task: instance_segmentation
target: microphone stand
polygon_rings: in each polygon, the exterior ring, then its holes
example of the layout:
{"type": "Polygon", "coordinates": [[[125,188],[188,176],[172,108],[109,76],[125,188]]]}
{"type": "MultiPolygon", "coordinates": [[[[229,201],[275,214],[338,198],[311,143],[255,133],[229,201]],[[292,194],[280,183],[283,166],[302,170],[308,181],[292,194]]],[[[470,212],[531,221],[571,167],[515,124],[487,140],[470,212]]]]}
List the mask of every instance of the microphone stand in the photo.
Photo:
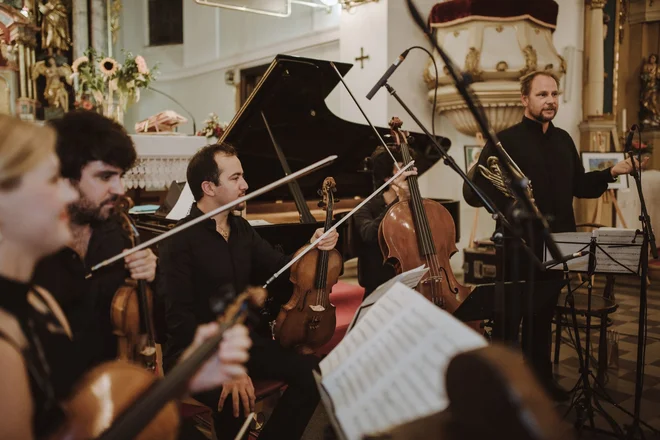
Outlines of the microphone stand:
{"type": "MultiPolygon", "coordinates": [[[[411,0],[406,0],[411,14],[416,23],[423,31],[444,62],[454,82],[456,88],[459,92],[486,138],[494,147],[495,152],[501,163],[505,164],[512,183],[512,189],[516,199],[523,208],[517,209],[521,211],[524,207],[526,213],[520,212],[522,216],[540,221],[543,226],[543,233],[546,244],[550,253],[554,259],[560,259],[562,256],[556,243],[552,237],[548,223],[526,191],[529,183],[528,179],[520,174],[518,170],[514,167],[489,124],[479,100],[469,87],[468,83],[450,58],[433,37],[432,33],[411,0]]],[[[406,110],[429,137],[429,131],[424,129],[417,119],[411,113],[408,108],[404,106],[406,110]]],[[[403,107],[402,102],[386,82],[384,85],[403,107]]],[[[438,144],[434,141],[434,145],[438,148],[438,144]]],[[[476,186],[470,185],[473,190],[476,186]]]]}
{"type": "MultiPolygon", "coordinates": [[[[643,238],[640,263],[641,267],[640,305],[639,306],[637,356],[636,362],[637,366],[636,372],[634,412],[633,420],[632,424],[628,427],[627,438],[634,439],[638,432],[643,439],[644,437],[643,432],[640,426],[640,412],[643,389],[646,344],[647,316],[647,284],[649,257],[649,245],[654,259],[658,259],[658,254],[654,234],[652,229],[650,217],[647,210],[641,184],[641,168],[637,171],[635,163],[634,153],[628,150],[628,154],[631,159],[633,170],[631,174],[635,180],[641,206],[641,212],[639,219],[642,224],[642,230],[643,238]]],[[[640,151],[641,149],[641,132],[640,134],[640,151]]]]}
{"type": "MultiPolygon", "coordinates": [[[[542,234],[547,248],[554,259],[562,258],[561,252],[551,235],[549,224],[527,192],[529,181],[513,163],[497,138],[495,133],[490,126],[479,100],[469,87],[468,83],[461,74],[451,59],[433,37],[433,35],[411,0],[406,0],[410,12],[414,20],[422,30],[445,64],[457,89],[474,117],[481,131],[493,146],[496,155],[502,163],[506,164],[504,168],[508,171],[513,193],[518,205],[512,211],[512,217],[519,226],[523,222],[529,223],[528,230],[532,231],[532,222],[537,221],[542,225],[542,234]]],[[[533,318],[533,300],[535,271],[530,267],[527,293],[528,307],[528,314],[527,319],[530,323],[533,318]]],[[[438,150],[444,153],[445,163],[451,166],[470,186],[474,191],[476,187],[459,168],[454,161],[450,160],[447,155],[434,139],[434,144],[438,150]]],[[[429,138],[432,138],[429,133],[398,96],[394,90],[388,83],[383,84],[387,89],[418,124],[429,138]]],[[[540,260],[535,255],[532,260],[542,272],[543,269],[540,260]]],[[[518,232],[518,238],[522,240],[520,234],[521,228],[511,228],[514,233],[518,232]]],[[[534,254],[533,249],[524,246],[528,254],[534,254]]],[[[529,330],[528,348],[531,343],[532,334],[529,330]]],[[[477,192],[480,199],[484,199],[483,195],[477,192]]],[[[490,212],[491,206],[484,204],[490,212]]],[[[519,259],[513,263],[519,265],[519,259]]]]}

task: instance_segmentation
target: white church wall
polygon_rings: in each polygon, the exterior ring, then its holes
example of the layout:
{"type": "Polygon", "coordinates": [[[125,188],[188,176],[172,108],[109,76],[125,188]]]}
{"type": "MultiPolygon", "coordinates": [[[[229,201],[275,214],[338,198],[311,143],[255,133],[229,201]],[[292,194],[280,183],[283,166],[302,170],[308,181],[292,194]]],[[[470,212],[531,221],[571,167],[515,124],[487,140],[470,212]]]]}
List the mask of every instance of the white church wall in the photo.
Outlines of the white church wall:
{"type": "MultiPolygon", "coordinates": [[[[125,4],[122,13],[122,25],[116,46],[143,55],[150,66],[160,62],[160,74],[153,87],[171,95],[194,115],[199,129],[210,112],[216,112],[223,121],[230,121],[236,111],[238,85],[225,84],[225,71],[235,70],[235,81],[239,82],[239,69],[269,63],[276,54],[281,53],[318,58],[338,59],[339,55],[339,7],[334,7],[330,13],[321,10],[293,4],[292,15],[286,19],[227,10],[199,5],[187,0],[184,4],[184,43],[180,45],[148,47],[148,10],[145,2],[132,2],[125,4]]],[[[134,123],[164,109],[172,109],[190,119],[183,109],[161,95],[150,91],[144,91],[139,103],[130,107],[126,113],[125,124],[129,131],[133,132],[134,123]]],[[[192,122],[179,126],[182,133],[192,133],[192,122]]],[[[337,97],[329,103],[338,110],[339,103],[337,97]]],[[[123,55],[114,53],[121,60],[123,55]]]]}

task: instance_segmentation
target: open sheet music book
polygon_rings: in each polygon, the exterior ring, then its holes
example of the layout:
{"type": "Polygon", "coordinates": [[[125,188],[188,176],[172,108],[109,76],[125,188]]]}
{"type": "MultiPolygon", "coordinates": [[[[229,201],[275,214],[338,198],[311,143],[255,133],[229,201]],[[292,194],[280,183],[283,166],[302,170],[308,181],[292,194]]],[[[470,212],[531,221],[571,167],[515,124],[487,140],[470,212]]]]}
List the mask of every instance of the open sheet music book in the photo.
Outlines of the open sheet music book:
{"type": "MultiPolygon", "coordinates": [[[[572,232],[552,234],[562,255],[568,255],[584,250],[588,250],[592,236],[596,238],[597,249],[595,253],[596,263],[596,273],[635,273],[639,275],[641,251],[643,236],[635,229],[603,227],[590,232],[572,232]]],[[[589,255],[567,261],[568,269],[572,271],[586,272],[588,268],[589,255]]],[[[545,248],[545,262],[553,258],[545,248]]],[[[550,268],[554,270],[563,270],[563,263],[550,268]]]]}
{"type": "Polygon", "coordinates": [[[336,421],[335,427],[341,437],[350,440],[361,439],[363,435],[377,433],[401,424],[445,409],[448,405],[444,377],[449,361],[458,353],[486,346],[487,342],[483,337],[448,313],[434,305],[417,292],[399,282],[395,282],[380,298],[328,356],[320,364],[322,378],[318,378],[326,406],[331,413],[331,419],[336,421]]]}
{"type": "Polygon", "coordinates": [[[418,285],[420,281],[429,270],[425,264],[416,268],[400,274],[384,283],[374,290],[362,303],[356,312],[348,328],[348,332],[355,326],[358,321],[364,317],[366,313],[376,301],[396,283],[399,282],[413,289],[418,285]]]}

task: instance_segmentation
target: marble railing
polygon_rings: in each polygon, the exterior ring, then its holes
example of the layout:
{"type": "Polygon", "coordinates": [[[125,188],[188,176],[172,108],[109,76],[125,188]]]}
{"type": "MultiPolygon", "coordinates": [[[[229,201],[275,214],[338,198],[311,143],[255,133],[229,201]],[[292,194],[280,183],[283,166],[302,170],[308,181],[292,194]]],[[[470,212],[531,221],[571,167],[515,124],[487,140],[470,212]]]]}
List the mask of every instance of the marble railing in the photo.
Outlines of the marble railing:
{"type": "Polygon", "coordinates": [[[131,135],[138,154],[138,159],[134,167],[127,171],[123,178],[124,184],[127,189],[138,188],[149,191],[167,190],[173,181],[185,181],[187,165],[191,156],[203,146],[209,143],[207,138],[199,136],[171,135],[131,135]]]}

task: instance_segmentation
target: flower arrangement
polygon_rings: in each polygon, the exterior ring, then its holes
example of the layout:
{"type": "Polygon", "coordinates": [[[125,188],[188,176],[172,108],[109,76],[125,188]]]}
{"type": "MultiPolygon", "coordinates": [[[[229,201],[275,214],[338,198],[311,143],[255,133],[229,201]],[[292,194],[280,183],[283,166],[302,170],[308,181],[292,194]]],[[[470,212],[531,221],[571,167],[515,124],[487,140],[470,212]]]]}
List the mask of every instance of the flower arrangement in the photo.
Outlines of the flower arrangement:
{"type": "Polygon", "coordinates": [[[123,64],[119,64],[114,58],[97,54],[93,48],[89,48],[84,55],[74,60],[72,66],[74,87],[76,94],[75,106],[90,110],[95,108],[102,110],[104,114],[123,123],[123,113],[129,104],[138,102],[140,98],[140,89],[148,87],[155,79],[157,72],[157,66],[149,69],[145,60],[142,56],[135,56],[129,52],[125,53],[125,59],[123,64]]]}
{"type": "Polygon", "coordinates": [[[205,126],[195,134],[198,136],[204,136],[208,138],[216,137],[218,139],[222,136],[228,125],[228,123],[222,122],[219,121],[219,117],[214,113],[210,113],[209,118],[204,121],[205,126]]]}
{"type": "Polygon", "coordinates": [[[648,155],[652,154],[653,150],[653,146],[646,143],[642,142],[641,147],[639,141],[633,141],[631,147],[632,145],[632,151],[636,155],[640,153],[643,155],[648,155]]]}

